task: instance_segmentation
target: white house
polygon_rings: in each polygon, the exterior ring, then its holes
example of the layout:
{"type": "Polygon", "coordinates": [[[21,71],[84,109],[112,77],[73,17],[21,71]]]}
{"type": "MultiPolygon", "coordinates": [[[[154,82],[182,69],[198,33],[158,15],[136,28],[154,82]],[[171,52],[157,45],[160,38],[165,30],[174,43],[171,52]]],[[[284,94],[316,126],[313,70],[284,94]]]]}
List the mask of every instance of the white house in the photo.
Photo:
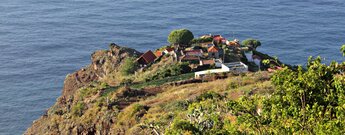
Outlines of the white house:
{"type": "Polygon", "coordinates": [[[221,69],[213,69],[207,70],[196,72],[195,73],[195,78],[202,78],[204,76],[217,73],[224,73],[232,71],[231,72],[243,73],[248,72],[248,66],[241,62],[233,62],[231,63],[225,63],[221,64],[221,69]]]}
{"type": "Polygon", "coordinates": [[[252,55],[253,57],[253,52],[252,51],[248,51],[244,53],[249,63],[250,62],[254,62],[253,59],[252,55]]]}

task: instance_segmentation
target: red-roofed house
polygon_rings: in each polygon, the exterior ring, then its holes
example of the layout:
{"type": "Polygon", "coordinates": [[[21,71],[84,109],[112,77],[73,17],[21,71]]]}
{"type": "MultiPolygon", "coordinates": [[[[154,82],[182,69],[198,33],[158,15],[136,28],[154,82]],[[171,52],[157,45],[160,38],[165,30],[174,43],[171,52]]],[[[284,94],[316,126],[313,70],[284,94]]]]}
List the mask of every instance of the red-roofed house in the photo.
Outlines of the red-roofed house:
{"type": "Polygon", "coordinates": [[[218,60],[219,56],[219,49],[215,46],[214,45],[208,48],[208,56],[212,58],[217,58],[218,60]]]}
{"type": "Polygon", "coordinates": [[[180,57],[180,62],[188,62],[192,64],[198,64],[200,59],[198,56],[195,56],[185,55],[180,57]]]}
{"type": "Polygon", "coordinates": [[[148,51],[142,55],[137,59],[137,62],[142,66],[144,66],[153,62],[155,62],[153,61],[157,58],[151,50],[148,51]]]}
{"type": "Polygon", "coordinates": [[[183,55],[192,56],[197,56],[201,57],[203,53],[204,52],[200,49],[197,49],[193,50],[183,51],[183,55]]]}
{"type": "Polygon", "coordinates": [[[216,35],[214,36],[213,37],[213,41],[218,44],[220,43],[225,44],[227,40],[225,39],[227,38],[224,38],[220,35],[216,35]]]}

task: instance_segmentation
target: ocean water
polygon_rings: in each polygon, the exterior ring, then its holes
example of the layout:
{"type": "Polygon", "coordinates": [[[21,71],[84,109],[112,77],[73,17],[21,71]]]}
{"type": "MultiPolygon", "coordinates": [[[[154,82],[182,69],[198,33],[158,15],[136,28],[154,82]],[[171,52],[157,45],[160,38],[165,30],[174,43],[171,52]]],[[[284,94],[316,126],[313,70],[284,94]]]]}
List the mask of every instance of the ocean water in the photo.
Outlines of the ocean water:
{"type": "Polygon", "coordinates": [[[0,123],[0,134],[22,134],[31,125],[32,121],[40,117],[46,109],[55,103],[56,99],[61,93],[64,79],[67,74],[77,70],[90,63],[90,55],[94,50],[107,49],[109,43],[113,42],[143,51],[156,48],[167,44],[167,36],[171,30],[179,28],[188,28],[197,36],[210,33],[223,35],[228,38],[237,38],[241,40],[248,38],[256,38],[261,40],[262,44],[260,51],[276,56],[286,63],[291,64],[304,64],[308,56],[321,55],[328,62],[332,60],[342,61],[344,59],[339,51],[340,46],[345,43],[345,0],[253,0],[249,1],[239,0],[217,1],[205,0],[77,0],[0,0],[0,123]]]}

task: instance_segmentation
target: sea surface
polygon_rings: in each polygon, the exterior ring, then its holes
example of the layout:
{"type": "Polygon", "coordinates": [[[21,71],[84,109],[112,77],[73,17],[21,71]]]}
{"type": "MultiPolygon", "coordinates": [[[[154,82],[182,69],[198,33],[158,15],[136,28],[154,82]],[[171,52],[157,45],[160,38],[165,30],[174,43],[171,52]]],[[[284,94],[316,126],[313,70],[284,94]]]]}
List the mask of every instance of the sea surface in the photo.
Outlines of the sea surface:
{"type": "Polygon", "coordinates": [[[60,94],[65,76],[85,66],[90,63],[90,55],[94,50],[107,49],[109,44],[113,42],[143,51],[154,49],[167,44],[167,36],[171,30],[181,28],[190,29],[196,37],[205,34],[221,34],[229,39],[236,38],[242,40],[248,38],[256,38],[261,40],[262,45],[258,50],[276,56],[286,63],[304,65],[308,57],[320,55],[328,62],[332,60],[340,61],[344,60],[339,51],[340,46],[345,43],[345,0],[226,0],[222,1],[206,0],[0,0],[0,7],[0,135],[21,134],[51,106],[55,103],[56,99],[60,94]]]}

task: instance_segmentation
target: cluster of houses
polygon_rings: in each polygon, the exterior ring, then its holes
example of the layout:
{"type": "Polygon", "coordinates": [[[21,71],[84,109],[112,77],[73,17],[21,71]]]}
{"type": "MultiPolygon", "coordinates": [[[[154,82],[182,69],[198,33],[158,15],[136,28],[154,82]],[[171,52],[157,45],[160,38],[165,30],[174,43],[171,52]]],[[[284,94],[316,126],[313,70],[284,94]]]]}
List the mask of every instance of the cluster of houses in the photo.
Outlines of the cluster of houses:
{"type": "MultiPolygon", "coordinates": [[[[208,42],[198,43],[189,47],[170,46],[163,49],[157,50],[154,53],[150,50],[141,55],[137,60],[140,66],[144,67],[152,63],[157,59],[164,55],[168,55],[173,56],[174,60],[181,62],[189,62],[191,67],[197,68],[204,66],[212,67],[212,68],[197,72],[195,72],[195,78],[201,78],[209,74],[214,74],[228,72],[248,72],[248,66],[240,61],[226,63],[223,56],[225,55],[223,50],[224,46],[230,49],[237,49],[241,47],[239,40],[236,39],[232,41],[230,41],[220,35],[213,35],[204,35],[199,38],[212,38],[212,41],[208,42]]],[[[256,63],[260,64],[261,60],[256,62],[257,59],[252,56],[246,55],[249,60],[256,63]]]]}

